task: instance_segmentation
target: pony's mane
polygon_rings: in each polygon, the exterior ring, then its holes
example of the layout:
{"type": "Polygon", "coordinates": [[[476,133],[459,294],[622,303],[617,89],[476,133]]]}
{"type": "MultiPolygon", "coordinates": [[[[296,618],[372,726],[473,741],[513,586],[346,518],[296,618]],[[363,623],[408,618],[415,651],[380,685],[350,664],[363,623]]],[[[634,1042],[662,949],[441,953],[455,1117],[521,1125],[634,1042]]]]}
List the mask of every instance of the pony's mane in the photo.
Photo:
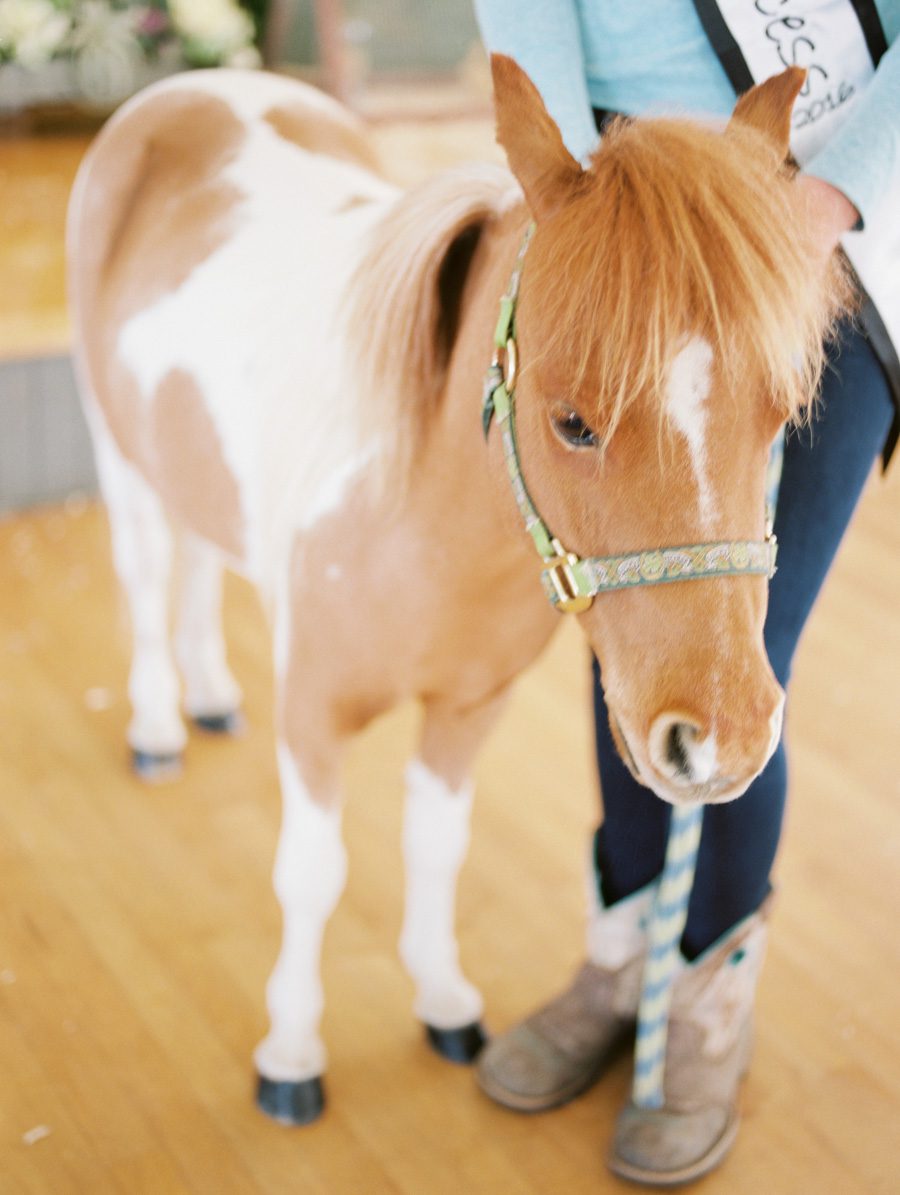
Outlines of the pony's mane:
{"type": "Polygon", "coordinates": [[[358,378],[364,378],[368,393],[359,415],[375,439],[392,441],[387,455],[396,478],[404,473],[443,391],[459,318],[459,303],[469,264],[485,224],[521,198],[521,191],[507,168],[481,163],[452,168],[402,195],[376,227],[369,247],[350,282],[346,307],[358,378]]]}
{"type": "Polygon", "coordinates": [[[598,429],[608,441],[628,404],[641,396],[660,403],[673,357],[691,336],[704,336],[711,344],[730,390],[738,398],[751,387],[764,385],[776,410],[788,421],[803,418],[815,393],[823,364],[823,341],[851,293],[838,257],[820,268],[802,201],[768,139],[755,130],[732,122],[726,133],[692,122],[671,119],[617,120],[608,128],[578,191],[538,232],[526,258],[522,284],[523,306],[532,295],[540,307],[537,359],[552,356],[564,360],[573,395],[588,385],[598,401],[598,429]]]}
{"type": "MultiPolygon", "coordinates": [[[[538,330],[527,350],[526,371],[549,357],[564,363],[573,396],[589,385],[598,402],[598,429],[608,441],[628,405],[641,397],[658,403],[660,413],[671,361],[691,336],[708,339],[731,392],[737,396],[764,385],[776,410],[785,420],[801,419],[814,396],[823,364],[823,340],[850,299],[850,286],[836,254],[829,265],[818,265],[803,205],[770,141],[756,130],[732,122],[726,133],[687,120],[615,120],[570,198],[539,227],[525,260],[520,304],[537,310],[527,322],[538,330]]],[[[351,282],[346,304],[357,373],[368,393],[359,415],[382,444],[389,437],[392,476],[403,476],[441,398],[459,319],[459,302],[471,258],[483,228],[521,196],[509,171],[497,166],[471,165],[448,171],[400,197],[379,224],[351,282]]]]}

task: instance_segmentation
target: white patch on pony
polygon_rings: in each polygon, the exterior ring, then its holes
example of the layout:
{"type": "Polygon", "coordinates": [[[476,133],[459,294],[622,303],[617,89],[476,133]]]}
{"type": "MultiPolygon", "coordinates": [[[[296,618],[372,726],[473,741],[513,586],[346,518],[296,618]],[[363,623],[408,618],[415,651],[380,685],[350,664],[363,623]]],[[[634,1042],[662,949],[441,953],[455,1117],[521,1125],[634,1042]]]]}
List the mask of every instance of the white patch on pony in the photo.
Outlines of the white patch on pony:
{"type": "Polygon", "coordinates": [[[697,484],[700,521],[706,529],[711,528],[715,515],[712,493],[707,472],[706,447],[707,412],[705,406],[709,394],[711,381],[710,376],[713,354],[710,344],[704,338],[696,337],[689,341],[672,362],[666,398],[666,409],[670,420],[687,441],[694,475],[697,484]]]}
{"type": "MultiPolygon", "coordinates": [[[[698,494],[698,515],[703,535],[714,536],[717,513],[708,471],[706,436],[708,415],[706,405],[711,386],[712,346],[703,337],[694,337],[681,349],[672,362],[666,399],[668,417],[687,443],[698,494]]],[[[727,618],[724,592],[709,602],[709,634],[718,642],[724,642],[727,631],[727,618]]],[[[715,763],[714,723],[704,743],[696,753],[699,782],[714,775],[715,763]]],[[[718,711],[722,686],[721,661],[717,660],[710,678],[714,695],[713,709],[718,711]]]]}
{"type": "Polygon", "coordinates": [[[222,622],[222,595],[223,561],[218,549],[187,532],[182,539],[182,560],[179,608],[175,645],[176,656],[184,683],[184,708],[194,717],[233,714],[241,707],[242,692],[228,666],[222,622]]]}
{"type": "Polygon", "coordinates": [[[180,686],[169,640],[169,585],[172,555],[171,533],[158,498],[136,469],[122,456],[93,403],[87,402],[85,408],[91,431],[102,492],[108,508],[115,569],[126,595],[131,622],[133,649],[127,688],[133,713],[127,732],[128,743],[136,750],[161,757],[179,754],[188,738],[179,710],[180,686]]]}
{"type": "Polygon", "coordinates": [[[322,935],[328,918],[336,904],[346,882],[347,860],[341,837],[341,810],[316,801],[306,789],[290,751],[282,741],[277,748],[283,803],[283,818],[274,871],[274,885],[283,910],[282,949],[266,988],[271,1030],[254,1052],[259,1074],[276,1081],[300,1081],[323,1074],[327,1054],[318,1032],[323,1005],[320,965],[322,935]]]}
{"type": "Polygon", "coordinates": [[[272,604],[273,616],[273,660],[276,680],[280,683],[286,675],[289,664],[292,635],[292,623],[294,611],[291,599],[292,594],[291,583],[291,561],[289,557],[285,566],[280,572],[275,588],[275,596],[272,604]]]}
{"type": "Polygon", "coordinates": [[[503,215],[519,205],[524,201],[524,194],[520,185],[516,179],[511,176],[509,189],[501,196],[497,206],[497,215],[503,215]]]}
{"type": "MultiPolygon", "coordinates": [[[[304,550],[302,537],[285,547],[282,565],[271,579],[274,613],[273,654],[276,676],[280,679],[285,676],[290,660],[293,620],[296,614],[292,598],[292,578],[290,565],[299,566],[299,554],[304,550]]],[[[357,456],[337,465],[333,476],[321,478],[318,488],[307,487],[308,503],[294,518],[292,526],[299,532],[310,530],[321,518],[339,509],[351,484],[375,455],[375,449],[371,447],[357,456]]],[[[326,567],[326,578],[333,583],[343,578],[343,567],[333,561],[326,567]]]]}
{"type": "Polygon", "coordinates": [[[352,484],[377,455],[377,446],[369,445],[354,456],[341,461],[330,475],[323,480],[298,514],[295,524],[296,529],[309,530],[323,518],[337,510],[341,507],[352,484]]]}
{"type": "Polygon", "coordinates": [[[785,698],[783,695],[778,706],[771,716],[769,721],[770,729],[770,737],[769,750],[766,763],[771,757],[777,748],[782,735],[784,710],[785,706],[785,698]]]}
{"type": "Polygon", "coordinates": [[[473,789],[470,783],[456,793],[417,759],[409,764],[406,772],[407,790],[403,841],[406,870],[406,897],[404,921],[400,941],[400,956],[416,984],[415,1013],[425,1024],[442,1029],[456,1028],[478,1020],[484,1007],[482,997],[460,972],[454,924],[455,893],[458,873],[468,848],[473,789]]]}
{"type": "Polygon", "coordinates": [[[249,122],[246,141],[220,177],[241,196],[231,214],[232,234],[177,287],[131,318],[122,331],[117,351],[149,404],[161,380],[172,370],[184,370],[196,381],[221,441],[223,456],[238,484],[247,536],[246,558],[232,563],[269,589],[296,527],[311,525],[312,516],[334,509],[351,477],[378,449],[360,442],[358,403],[364,399],[348,372],[350,355],[342,316],[344,292],[373,227],[396,196],[396,189],[355,164],[307,152],[255,117],[280,100],[308,106],[313,113],[332,102],[313,91],[284,80],[259,79],[240,71],[191,75],[177,86],[208,92],[228,101],[249,122]],[[351,198],[367,201],[339,215],[342,203],[351,198]]]}
{"type": "Polygon", "coordinates": [[[696,784],[705,784],[718,775],[719,769],[716,738],[711,730],[702,741],[691,741],[688,748],[688,758],[693,778],[696,784]]]}

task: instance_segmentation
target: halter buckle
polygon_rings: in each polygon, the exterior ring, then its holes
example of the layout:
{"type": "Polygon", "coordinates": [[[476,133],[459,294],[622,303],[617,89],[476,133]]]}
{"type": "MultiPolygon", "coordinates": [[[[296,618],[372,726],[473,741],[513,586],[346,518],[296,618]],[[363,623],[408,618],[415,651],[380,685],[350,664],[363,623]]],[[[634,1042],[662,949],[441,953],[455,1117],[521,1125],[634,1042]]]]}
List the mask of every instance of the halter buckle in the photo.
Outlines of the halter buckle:
{"type": "Polygon", "coordinates": [[[552,539],[553,546],[557,553],[557,557],[545,562],[545,573],[556,596],[555,606],[563,613],[580,614],[589,609],[593,602],[593,596],[579,592],[579,586],[572,567],[579,559],[575,553],[566,552],[558,540],[552,539]]]}
{"type": "Polygon", "coordinates": [[[512,336],[508,337],[504,346],[495,348],[491,364],[492,368],[497,368],[501,371],[503,383],[508,394],[512,395],[516,384],[518,369],[518,357],[516,340],[512,336]]]}

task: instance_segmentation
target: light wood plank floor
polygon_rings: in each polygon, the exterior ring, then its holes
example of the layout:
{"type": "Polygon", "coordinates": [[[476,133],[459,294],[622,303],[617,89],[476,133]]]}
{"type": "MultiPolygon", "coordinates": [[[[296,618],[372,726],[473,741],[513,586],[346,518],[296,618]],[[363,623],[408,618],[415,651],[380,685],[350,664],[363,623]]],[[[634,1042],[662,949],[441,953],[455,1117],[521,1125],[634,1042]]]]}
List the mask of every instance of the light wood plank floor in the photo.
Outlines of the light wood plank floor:
{"type": "MultiPolygon", "coordinates": [[[[603,1155],[628,1082],[627,1059],[575,1105],[535,1119],[504,1113],[479,1095],[470,1074],[430,1055],[410,1014],[411,988],[394,956],[400,921],[400,772],[414,740],[416,714],[400,710],[360,739],[348,764],[350,884],[327,934],[325,953],[330,1108],[319,1125],[290,1131],[269,1123],[253,1108],[250,1052],[264,1029],[262,989],[277,948],[280,921],[268,880],[278,823],[267,633],[255,599],[241,582],[229,587],[227,613],[235,669],[246,689],[249,730],[238,742],[192,737],[183,779],[151,789],[129,777],[125,755],[127,632],[111,570],[104,514],[95,505],[75,502],[0,522],[0,954],[0,1193],[91,1193],[386,1193],[408,1195],[571,1195],[627,1189],[604,1172],[603,1155]]],[[[744,1093],[744,1128],[727,1167],[702,1184],[708,1195],[794,1195],[809,1192],[891,1195],[900,1189],[900,933],[900,795],[897,469],[871,487],[800,652],[790,706],[793,805],[779,871],[781,895],[760,1000],[757,1057],[744,1093]]],[[[463,962],[486,994],[490,1026],[501,1029],[563,983],[580,958],[583,860],[595,802],[589,750],[585,651],[569,625],[523,684],[481,759],[471,858],[463,873],[459,905],[463,962]]],[[[416,148],[441,136],[433,128],[389,133],[412,153],[397,170],[414,174],[416,148]]],[[[490,132],[478,125],[470,135],[454,132],[448,157],[489,146],[490,132]]]]}

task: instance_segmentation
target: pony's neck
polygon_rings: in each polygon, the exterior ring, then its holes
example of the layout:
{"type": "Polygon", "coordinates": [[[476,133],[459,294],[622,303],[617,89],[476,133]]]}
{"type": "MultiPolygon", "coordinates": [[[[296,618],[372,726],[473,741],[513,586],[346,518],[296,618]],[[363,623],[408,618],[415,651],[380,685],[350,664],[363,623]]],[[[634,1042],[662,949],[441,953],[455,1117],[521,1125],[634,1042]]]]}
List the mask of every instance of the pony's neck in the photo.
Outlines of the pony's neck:
{"type": "Polygon", "coordinates": [[[417,460],[412,467],[410,500],[442,520],[448,550],[458,555],[458,567],[491,578],[491,583],[520,587],[527,605],[529,593],[542,616],[548,607],[539,582],[538,559],[522,525],[512,494],[496,427],[486,441],[482,430],[481,401],[484,377],[491,360],[493,335],[501,295],[505,292],[517,252],[529,218],[523,204],[487,225],[472,261],[463,296],[461,321],[438,414],[431,424],[417,460]]]}

